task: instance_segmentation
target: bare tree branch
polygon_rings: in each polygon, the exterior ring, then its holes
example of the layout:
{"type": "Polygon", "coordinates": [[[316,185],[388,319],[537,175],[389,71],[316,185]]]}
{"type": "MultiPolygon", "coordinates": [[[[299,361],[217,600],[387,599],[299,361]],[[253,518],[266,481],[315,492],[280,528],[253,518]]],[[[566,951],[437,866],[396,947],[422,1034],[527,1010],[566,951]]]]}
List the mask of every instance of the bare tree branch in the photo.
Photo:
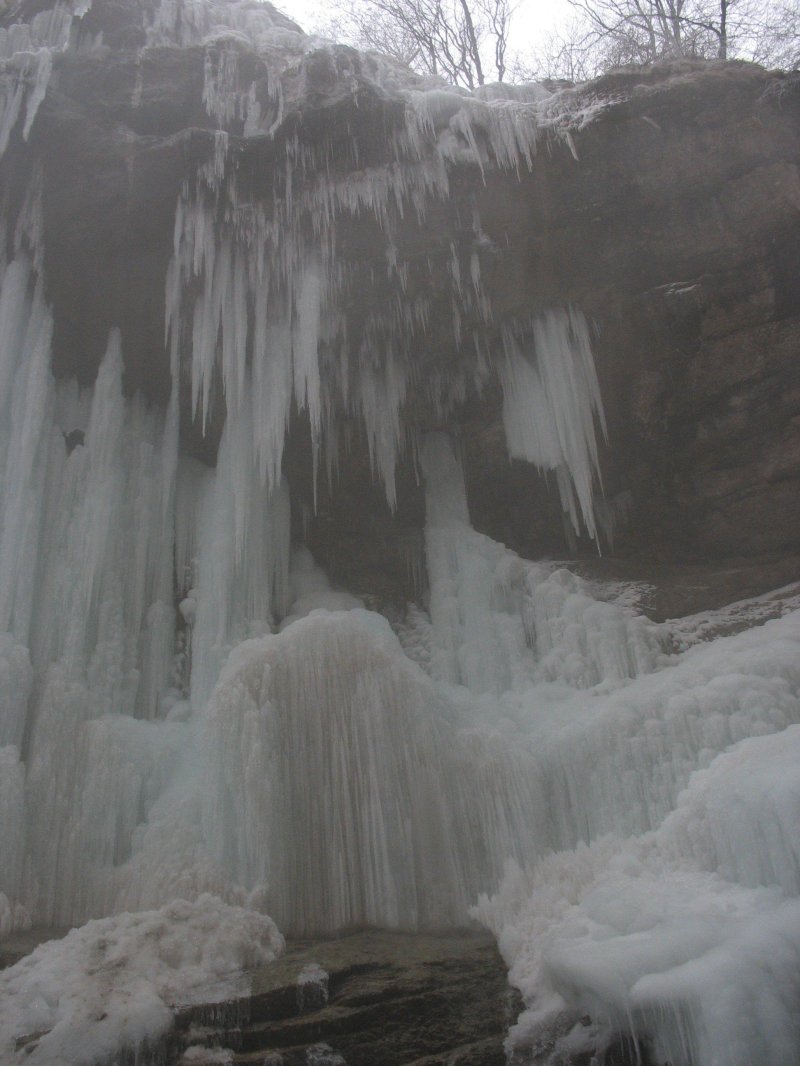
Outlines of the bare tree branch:
{"type": "Polygon", "coordinates": [[[454,83],[474,89],[489,80],[503,81],[507,73],[507,52],[514,0],[357,0],[353,5],[344,0],[333,0],[334,17],[323,30],[331,29],[336,35],[362,47],[372,48],[403,62],[422,73],[439,75],[454,83]]]}

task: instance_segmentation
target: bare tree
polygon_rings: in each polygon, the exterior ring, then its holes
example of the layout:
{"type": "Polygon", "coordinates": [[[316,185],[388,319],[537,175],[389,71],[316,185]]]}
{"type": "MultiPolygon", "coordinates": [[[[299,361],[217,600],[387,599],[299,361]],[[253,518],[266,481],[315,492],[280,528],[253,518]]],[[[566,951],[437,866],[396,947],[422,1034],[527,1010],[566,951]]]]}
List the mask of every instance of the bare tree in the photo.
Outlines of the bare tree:
{"type": "Polygon", "coordinates": [[[788,70],[800,68],[800,3],[796,0],[786,2],[770,5],[768,17],[761,21],[753,36],[752,58],[764,65],[788,70]]]}
{"type": "Polygon", "coordinates": [[[585,81],[597,76],[604,68],[604,55],[598,49],[592,35],[588,30],[585,20],[573,16],[571,20],[541,39],[535,51],[525,55],[516,55],[510,73],[510,80],[518,82],[545,81],[563,81],[574,83],[585,81]]]}
{"type": "Polygon", "coordinates": [[[438,75],[455,84],[475,88],[489,81],[503,81],[507,75],[507,52],[513,8],[512,0],[357,0],[356,5],[346,5],[343,1],[334,4],[336,34],[363,48],[373,48],[425,74],[438,75]]]}
{"type": "Polygon", "coordinates": [[[700,0],[570,0],[575,16],[542,42],[526,60],[515,64],[511,76],[517,79],[564,79],[575,82],[589,79],[613,68],[625,65],[641,65],[674,58],[747,59],[769,66],[788,69],[800,67],[800,0],[700,0]]]}
{"type": "Polygon", "coordinates": [[[707,54],[709,48],[708,31],[701,23],[697,0],[571,0],[572,6],[584,17],[586,28],[586,40],[603,58],[604,66],[654,62],[660,59],[707,54]]]}
{"type": "Polygon", "coordinates": [[[800,65],[800,0],[570,0],[575,15],[526,55],[512,49],[511,23],[515,0],[354,0],[333,0],[334,19],[321,28],[329,35],[383,53],[424,74],[438,75],[455,84],[473,88],[492,80],[528,81],[546,79],[580,82],[622,65],[640,65],[673,58],[742,58],[785,69],[800,65]]]}

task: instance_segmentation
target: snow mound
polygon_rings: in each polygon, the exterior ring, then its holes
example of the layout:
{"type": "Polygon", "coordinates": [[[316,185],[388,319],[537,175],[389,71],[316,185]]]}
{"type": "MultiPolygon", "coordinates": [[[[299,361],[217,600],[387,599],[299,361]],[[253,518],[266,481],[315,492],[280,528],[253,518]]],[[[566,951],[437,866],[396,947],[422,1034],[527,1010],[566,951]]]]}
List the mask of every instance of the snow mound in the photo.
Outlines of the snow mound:
{"type": "Polygon", "coordinates": [[[780,1066],[793,1061],[800,1042],[800,1020],[796,1007],[800,994],[800,778],[800,726],[794,724],[776,735],[749,737],[717,757],[708,768],[693,774],[675,809],[655,831],[625,839],[609,835],[574,850],[550,854],[526,871],[510,866],[500,891],[490,900],[484,897],[472,913],[493,929],[511,969],[510,978],[521,990],[528,1006],[512,1038],[523,1045],[566,1013],[579,1021],[557,1044],[558,1053],[600,1052],[620,1034],[644,1041],[656,1061],[682,1066],[700,1063],[716,1066],[780,1066]]]}
{"type": "Polygon", "coordinates": [[[69,933],[63,940],[49,941],[0,975],[0,1061],[10,1064],[24,1061],[29,1066],[87,1066],[157,1044],[173,1026],[173,1007],[193,1002],[222,1001],[242,992],[242,973],[246,969],[272,962],[283,949],[283,939],[270,917],[243,908],[231,906],[208,894],[191,903],[179,899],[160,909],[95,920],[69,933]]]}

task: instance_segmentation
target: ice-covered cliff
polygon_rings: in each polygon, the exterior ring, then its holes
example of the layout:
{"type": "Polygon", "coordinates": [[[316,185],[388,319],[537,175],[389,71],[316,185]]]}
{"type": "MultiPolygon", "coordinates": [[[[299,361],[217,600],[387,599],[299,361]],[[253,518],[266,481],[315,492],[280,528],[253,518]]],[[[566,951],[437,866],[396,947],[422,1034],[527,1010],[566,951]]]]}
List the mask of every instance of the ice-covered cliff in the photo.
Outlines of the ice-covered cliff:
{"type": "MultiPolygon", "coordinates": [[[[161,929],[175,899],[202,900],[180,920],[246,923],[237,907],[268,912],[287,935],[329,934],[364,924],[403,930],[459,929],[476,916],[495,931],[530,1008],[517,1040],[555,1033],[556,1054],[581,1054],[633,1029],[659,1062],[783,1064],[800,1046],[792,1000],[798,985],[796,787],[790,758],[800,717],[795,589],[711,615],[657,624],[633,610],[643,588],[590,581],[543,556],[571,548],[686,561],[755,556],[755,585],[793,571],[800,468],[797,365],[800,196],[796,80],[739,65],[676,68],[561,90],[492,87],[475,96],[419,78],[380,58],[309,38],[268,4],[195,0],[115,4],[13,5],[0,30],[0,176],[3,180],[0,349],[0,924],[69,926],[134,910],[161,929]]],[[[70,1036],[69,1003],[50,982],[69,962],[41,953],[51,1034],[26,1061],[94,1061],[70,1036]]],[[[30,966],[4,985],[12,1042],[35,1032],[38,1008],[19,1004],[30,966]]],[[[135,943],[139,927],[109,920],[108,934],[135,943]]],[[[95,925],[64,950],[92,951],[95,925]]]]}

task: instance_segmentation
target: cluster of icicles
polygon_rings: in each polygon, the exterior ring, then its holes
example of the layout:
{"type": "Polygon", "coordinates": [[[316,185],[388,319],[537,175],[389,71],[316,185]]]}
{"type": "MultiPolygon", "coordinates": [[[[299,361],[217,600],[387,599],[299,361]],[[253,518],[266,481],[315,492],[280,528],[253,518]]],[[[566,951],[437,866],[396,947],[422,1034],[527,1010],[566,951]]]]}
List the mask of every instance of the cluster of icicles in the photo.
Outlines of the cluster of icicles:
{"type": "MultiPolygon", "coordinates": [[[[419,347],[429,313],[423,297],[409,298],[393,235],[404,211],[423,217],[429,199],[446,196],[453,162],[524,170],[533,165],[540,103],[405,90],[406,122],[392,137],[387,165],[336,177],[299,141],[289,145],[281,203],[242,202],[225,129],[214,133],[211,158],[180,195],[166,289],[166,334],[175,386],[166,411],[122,394],[125,337],[113,331],[92,389],[51,375],[52,313],[44,294],[40,185],[35,180],[7,247],[0,301],[0,931],[35,923],[62,925],[208,893],[270,913],[286,934],[322,934],[366,924],[409,930],[461,927],[472,913],[494,929],[528,1003],[530,1029],[589,1014],[593,1023],[564,1033],[559,1053],[582,1053],[633,1027],[673,1066],[785,1066],[800,1046],[795,1015],[800,955],[800,838],[797,830],[800,628],[795,616],[677,657],[668,655],[669,627],[658,627],[553,564],[528,562],[471,528],[457,442],[443,432],[418,437],[404,419],[404,399],[419,386],[408,353],[419,347]],[[308,419],[315,462],[335,488],[340,436],[347,420],[359,422],[390,507],[400,458],[412,456],[426,488],[427,600],[393,625],[348,594],[331,589],[294,530],[282,453],[293,411],[308,419]],[[335,250],[339,219],[367,215],[383,233],[391,306],[368,318],[359,344],[349,347],[340,304],[350,279],[335,250]],[[180,451],[178,379],[201,422],[219,417],[214,381],[222,381],[226,416],[214,469],[180,451]]],[[[575,307],[503,324],[495,350],[483,334],[462,335],[462,321],[493,321],[480,270],[481,227],[476,218],[474,249],[454,249],[449,270],[453,341],[463,352],[460,374],[428,374],[424,388],[441,419],[496,371],[509,453],[554,474],[569,523],[594,535],[602,406],[586,322],[575,307]]],[[[247,5],[198,3],[161,4],[149,24],[152,43],[198,44],[225,18],[253,47],[275,47],[276,32],[247,5]]],[[[269,108],[239,78],[217,37],[206,61],[204,99],[210,116],[249,135],[269,135],[282,106],[276,74],[269,108]]],[[[5,126],[29,134],[42,84],[28,82],[5,126]]]]}
{"type": "MultiPolygon", "coordinates": [[[[434,480],[439,467],[402,415],[414,378],[413,351],[429,322],[425,297],[406,298],[407,266],[399,261],[393,234],[407,211],[423,220],[430,199],[448,196],[450,166],[466,153],[483,168],[530,169],[539,129],[538,93],[492,101],[438,89],[404,92],[405,120],[390,135],[386,163],[344,174],[296,138],[288,144],[281,194],[243,201],[225,128],[209,134],[210,157],[181,193],[176,212],[174,254],[166,276],[166,336],[175,386],[165,412],[122,394],[125,337],[112,330],[94,387],[85,390],[51,375],[52,314],[44,295],[41,182],[35,174],[8,247],[0,297],[2,525],[0,531],[4,811],[0,888],[7,902],[3,923],[73,924],[97,914],[209,889],[238,899],[268,893],[269,907],[289,931],[330,930],[367,921],[410,928],[463,922],[468,902],[496,882],[506,855],[530,855],[527,825],[540,787],[517,757],[488,743],[485,803],[474,806],[464,767],[473,762],[472,741],[461,751],[448,741],[450,712],[432,685],[438,678],[459,683],[449,617],[434,622],[429,652],[433,681],[405,656],[384,622],[361,615],[274,631],[319,606],[354,606],[327,588],[290,528],[291,490],[283,474],[283,451],[293,411],[308,417],[314,462],[334,485],[342,426],[355,420],[364,430],[376,476],[394,507],[396,466],[405,453],[434,480]],[[384,238],[389,307],[368,315],[357,344],[349,337],[341,308],[350,278],[335,249],[339,219],[373,218],[384,238]],[[274,697],[237,679],[241,714],[221,713],[231,697],[219,679],[233,648],[259,636],[276,644],[282,666],[269,671],[274,697]],[[204,427],[224,399],[226,415],[214,469],[180,453],[178,383],[187,364],[190,407],[204,427]],[[373,740],[337,753],[329,724],[343,714],[342,737],[356,737],[378,703],[384,709],[373,740]],[[507,757],[515,782],[497,807],[494,765],[507,757]],[[308,659],[331,659],[325,670],[307,679],[286,672],[294,654],[300,676],[308,659]],[[372,801],[352,790],[353,779],[382,783],[372,801]],[[415,751],[402,752],[409,717],[416,723],[415,751]],[[317,750],[312,743],[311,713],[320,714],[317,750]],[[453,787],[440,794],[442,759],[453,787]],[[392,751],[393,768],[374,769],[392,751]],[[323,807],[336,825],[317,823],[323,807]]],[[[461,336],[462,314],[489,326],[493,312],[482,284],[478,250],[484,239],[476,217],[473,249],[453,249],[448,271],[454,343],[464,351],[459,372],[425,372],[429,400],[441,418],[489,375],[489,355],[499,364],[509,452],[555,472],[568,521],[595,534],[593,502],[602,411],[586,322],[576,309],[554,309],[534,321],[509,323],[492,354],[483,335],[461,336]]],[[[246,136],[270,136],[281,109],[281,72],[313,47],[264,9],[183,0],[143,15],[149,46],[205,47],[203,101],[211,119],[246,136]],[[237,56],[243,40],[271,65],[266,101],[239,80],[237,56]]],[[[62,6],[5,31],[8,134],[27,139],[48,82],[13,77],[24,53],[50,57],[86,46],[80,25],[88,9],[62,6]]],[[[532,641],[529,621],[518,620],[500,642],[511,641],[493,691],[528,669],[516,662],[532,641]]],[[[593,649],[585,667],[593,676],[604,669],[593,649]]],[[[398,75],[372,61],[377,82],[398,75]]],[[[146,86],[136,83],[131,107],[138,107],[146,86]]],[[[512,617],[529,594],[516,589],[512,617]]]]}
{"type": "MultiPolygon", "coordinates": [[[[489,573],[454,599],[447,581],[460,579],[461,556],[478,559],[487,547],[469,528],[459,464],[445,438],[428,438],[419,452],[426,483],[432,487],[428,553],[432,627],[427,639],[430,677],[406,655],[384,619],[364,612],[298,621],[315,608],[359,607],[354,598],[333,592],[291,535],[289,486],[279,471],[290,405],[328,405],[327,384],[318,366],[318,286],[308,281],[293,320],[275,325],[260,369],[273,387],[233,390],[215,469],[179,454],[177,400],[163,412],[122,396],[123,338],[113,330],[93,389],[51,376],[52,315],[43,296],[35,189],[0,291],[2,525],[0,529],[4,759],[0,788],[7,800],[0,887],[9,901],[24,901],[37,922],[68,924],[121,907],[154,903],[179,891],[269,892],[269,909],[289,931],[326,931],[368,921],[406,928],[446,926],[464,920],[468,903],[497,880],[507,855],[532,855],[531,813],[541,809],[540,786],[528,760],[493,742],[452,746],[449,700],[434,685],[437,679],[491,693],[557,668],[550,659],[573,638],[558,634],[550,617],[533,618],[531,582],[543,575],[518,561],[506,577],[489,573]],[[493,639],[495,584],[508,602],[493,639]],[[446,498],[456,519],[436,532],[446,498]],[[476,806],[475,772],[484,775],[486,795],[476,806]],[[509,787],[499,806],[492,795],[505,776],[509,787]],[[540,663],[531,656],[531,640],[538,641],[540,663]],[[176,612],[175,584],[184,591],[176,612]]],[[[596,385],[583,322],[576,311],[549,312],[536,326],[542,375],[530,364],[529,401],[555,442],[574,442],[574,406],[584,400],[585,456],[594,457],[593,389],[571,391],[576,380],[596,385]],[[558,397],[568,397],[565,409],[549,414],[558,397]]],[[[623,650],[582,635],[581,683],[632,672],[655,648],[645,629],[623,650]]],[[[364,416],[380,423],[382,396],[364,416]]]]}

